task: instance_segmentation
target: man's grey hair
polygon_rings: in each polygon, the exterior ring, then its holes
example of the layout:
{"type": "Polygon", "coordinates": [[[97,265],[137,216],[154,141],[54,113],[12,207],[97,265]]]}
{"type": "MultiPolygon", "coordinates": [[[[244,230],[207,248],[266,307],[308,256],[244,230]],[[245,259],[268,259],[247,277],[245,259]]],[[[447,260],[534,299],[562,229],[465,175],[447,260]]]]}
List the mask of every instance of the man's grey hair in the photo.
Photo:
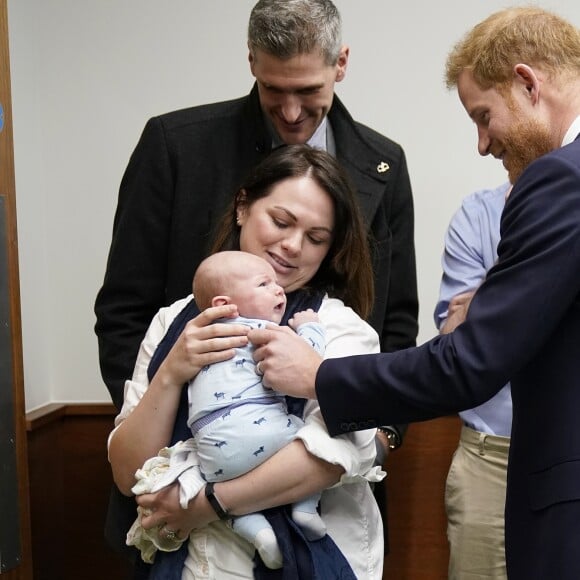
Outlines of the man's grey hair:
{"type": "Polygon", "coordinates": [[[339,11],[330,0],[259,0],[253,9],[250,16],[248,28],[248,44],[250,52],[255,56],[255,51],[260,50],[280,59],[287,59],[300,54],[309,54],[316,51],[321,54],[326,64],[333,66],[337,62],[342,43],[341,19],[339,11]]]}

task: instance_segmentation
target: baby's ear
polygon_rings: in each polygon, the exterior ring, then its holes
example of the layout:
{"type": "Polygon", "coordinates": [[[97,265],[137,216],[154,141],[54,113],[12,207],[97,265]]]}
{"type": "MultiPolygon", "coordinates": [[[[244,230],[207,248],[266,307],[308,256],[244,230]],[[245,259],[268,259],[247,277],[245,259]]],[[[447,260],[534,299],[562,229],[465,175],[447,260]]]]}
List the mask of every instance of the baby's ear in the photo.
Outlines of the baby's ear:
{"type": "Polygon", "coordinates": [[[231,298],[228,296],[215,296],[212,300],[211,304],[213,307],[227,305],[232,303],[231,298]]]}

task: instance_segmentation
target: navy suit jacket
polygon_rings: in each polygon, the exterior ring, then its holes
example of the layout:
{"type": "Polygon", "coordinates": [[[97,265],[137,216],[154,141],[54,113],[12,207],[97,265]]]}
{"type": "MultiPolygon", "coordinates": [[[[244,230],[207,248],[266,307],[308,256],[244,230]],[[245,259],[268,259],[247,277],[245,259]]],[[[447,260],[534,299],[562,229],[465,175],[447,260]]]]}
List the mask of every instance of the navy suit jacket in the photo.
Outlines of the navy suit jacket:
{"type": "Polygon", "coordinates": [[[451,334],[438,336],[420,347],[389,354],[369,355],[324,361],[318,373],[316,387],[324,417],[332,435],[382,424],[419,421],[467,409],[486,401],[511,379],[514,411],[508,474],[506,509],[506,551],[509,580],[580,579],[580,138],[573,143],[542,157],[530,164],[515,184],[502,216],[498,261],[474,297],[465,322],[451,334]]]}

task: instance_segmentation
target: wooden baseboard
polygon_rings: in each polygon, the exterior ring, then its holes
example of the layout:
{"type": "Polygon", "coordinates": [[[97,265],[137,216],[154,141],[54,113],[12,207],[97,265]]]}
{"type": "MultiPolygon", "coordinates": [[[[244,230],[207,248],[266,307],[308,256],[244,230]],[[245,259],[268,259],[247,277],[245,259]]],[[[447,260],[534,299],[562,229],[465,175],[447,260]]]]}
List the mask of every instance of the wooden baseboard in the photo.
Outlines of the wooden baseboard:
{"type": "Polygon", "coordinates": [[[30,490],[33,570],[35,580],[101,580],[105,578],[129,578],[127,563],[106,545],[103,534],[104,522],[112,480],[106,449],[107,438],[112,428],[116,412],[113,404],[51,404],[27,414],[26,421],[28,436],[28,459],[30,490]]]}

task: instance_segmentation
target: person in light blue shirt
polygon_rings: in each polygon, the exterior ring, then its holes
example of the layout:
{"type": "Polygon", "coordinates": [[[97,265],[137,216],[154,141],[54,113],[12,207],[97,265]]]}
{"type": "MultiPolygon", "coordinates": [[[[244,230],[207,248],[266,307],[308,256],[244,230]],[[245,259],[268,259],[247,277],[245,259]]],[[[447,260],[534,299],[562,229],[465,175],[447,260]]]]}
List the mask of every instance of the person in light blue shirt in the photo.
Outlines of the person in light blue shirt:
{"type": "MultiPolygon", "coordinates": [[[[447,476],[445,499],[448,522],[447,532],[450,550],[448,579],[455,580],[467,578],[490,579],[506,579],[504,536],[504,514],[508,455],[512,420],[511,388],[508,382],[492,399],[475,408],[458,413],[463,423],[460,440],[447,476]]],[[[439,299],[434,312],[435,324],[441,333],[452,332],[464,319],[472,297],[488,271],[497,260],[497,248],[500,237],[500,218],[511,186],[507,182],[495,189],[478,191],[466,197],[450,222],[445,238],[445,247],[442,259],[443,276],[441,282],[439,299]]]]}

